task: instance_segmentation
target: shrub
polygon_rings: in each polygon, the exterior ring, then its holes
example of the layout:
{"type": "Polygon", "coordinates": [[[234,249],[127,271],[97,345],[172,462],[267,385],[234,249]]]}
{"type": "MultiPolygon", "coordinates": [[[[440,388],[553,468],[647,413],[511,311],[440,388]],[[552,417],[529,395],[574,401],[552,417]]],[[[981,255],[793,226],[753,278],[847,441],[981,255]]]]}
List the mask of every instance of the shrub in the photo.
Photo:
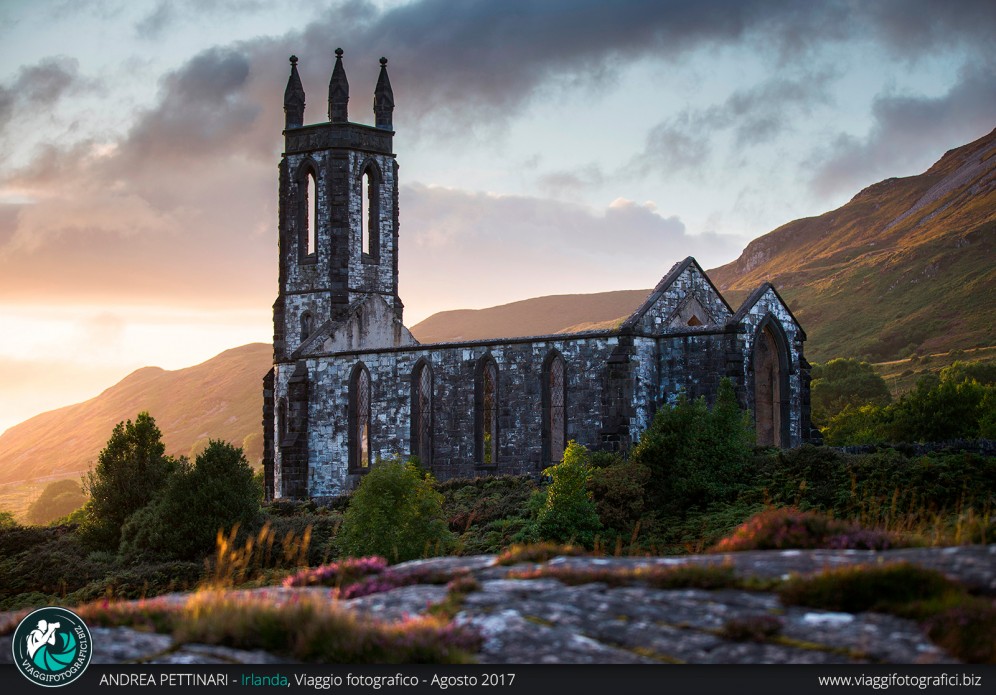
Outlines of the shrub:
{"type": "Polygon", "coordinates": [[[996,663],[996,605],[990,600],[974,598],[962,602],[958,605],[940,612],[926,621],[925,628],[930,639],[956,657],[968,663],[996,663]]]}
{"type": "Polygon", "coordinates": [[[891,401],[891,395],[885,382],[869,363],[851,359],[834,359],[822,364],[813,364],[811,388],[812,410],[813,421],[818,424],[824,424],[848,407],[857,408],[864,405],[885,406],[891,401]]]}
{"type": "Polygon", "coordinates": [[[77,480],[68,479],[53,482],[47,485],[39,496],[30,506],[25,517],[28,523],[39,525],[45,524],[67,516],[85,504],[86,498],[77,480]]]}
{"type": "Polygon", "coordinates": [[[363,478],[353,494],[343,519],[338,542],[343,553],[357,557],[365,555],[381,555],[394,563],[446,552],[454,543],[454,536],[447,528],[442,509],[442,495],[433,490],[431,477],[422,478],[415,466],[397,461],[377,462],[363,478]]]}
{"type": "Polygon", "coordinates": [[[703,509],[710,504],[732,501],[740,490],[753,449],[754,433],[749,417],[739,406],[731,381],[722,379],[714,406],[710,409],[702,398],[693,401],[681,396],[675,405],[662,408],[632,451],[631,460],[650,469],[651,474],[647,489],[648,503],[664,517],[682,517],[693,508],[703,509]]]}
{"type": "Polygon", "coordinates": [[[644,490],[651,474],[650,469],[646,466],[633,462],[619,461],[602,468],[595,468],[590,478],[588,486],[596,506],[597,514],[604,529],[619,536],[630,537],[644,516],[645,510],[644,490]]]}
{"type": "Polygon", "coordinates": [[[362,558],[347,558],[341,561],[303,570],[286,578],[283,584],[286,587],[319,586],[337,587],[351,584],[366,576],[383,573],[387,566],[386,560],[381,557],[364,557],[362,558]]]}
{"type": "Polygon", "coordinates": [[[574,545],[563,545],[548,542],[525,545],[514,545],[499,555],[496,560],[497,565],[510,565],[527,562],[536,563],[542,563],[559,556],[575,556],[587,554],[584,549],[574,545]]]}
{"type": "Polygon", "coordinates": [[[18,525],[17,524],[12,513],[7,511],[0,511],[0,530],[12,528],[18,525]]]}
{"type": "Polygon", "coordinates": [[[169,481],[161,497],[131,517],[122,532],[121,552],[128,558],[150,553],[158,558],[196,560],[209,555],[214,547],[217,534],[237,526],[247,529],[254,529],[259,517],[260,499],[252,472],[241,450],[225,442],[213,440],[197,458],[193,467],[183,466],[169,481]]]}
{"type": "Polygon", "coordinates": [[[869,611],[891,612],[909,616],[908,605],[915,602],[937,601],[947,595],[960,593],[962,589],[939,572],[923,568],[907,563],[873,566],[856,566],[827,571],[813,576],[793,578],[784,583],[778,591],[781,601],[787,605],[802,605],[834,611],[856,612],[869,611]]]}
{"type": "Polygon", "coordinates": [[[117,549],[121,539],[121,530],[128,517],[151,502],[164,487],[178,464],[166,455],[161,433],[151,415],[143,411],[132,421],[117,423],[104,449],[99,453],[97,466],[87,473],[84,479],[85,492],[89,495],[84,521],[79,531],[91,547],[112,550],[117,549]]]}
{"type": "Polygon", "coordinates": [[[587,484],[592,476],[587,449],[572,440],[568,443],[561,463],[546,469],[545,474],[551,477],[552,481],[547,490],[546,501],[537,518],[537,530],[543,539],[558,542],[575,542],[589,548],[594,544],[595,536],[601,527],[597,511],[587,484]]]}
{"type": "Polygon", "coordinates": [[[901,541],[891,534],[862,528],[852,523],[843,522],[815,512],[803,512],[790,508],[768,510],[755,515],[735,530],[732,535],[720,541],[712,550],[719,552],[797,548],[802,549],[824,548],[837,549],[862,549],[881,550],[902,545],[901,541]]]}

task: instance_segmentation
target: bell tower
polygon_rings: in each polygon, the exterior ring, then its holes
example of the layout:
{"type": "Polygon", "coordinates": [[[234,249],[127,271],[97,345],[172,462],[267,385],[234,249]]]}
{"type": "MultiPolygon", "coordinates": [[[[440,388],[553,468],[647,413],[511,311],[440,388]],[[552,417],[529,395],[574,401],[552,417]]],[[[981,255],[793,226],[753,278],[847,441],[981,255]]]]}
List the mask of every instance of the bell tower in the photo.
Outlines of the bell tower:
{"type": "Polygon", "coordinates": [[[274,363],[291,361],[294,352],[325,323],[343,321],[357,303],[371,296],[382,297],[400,324],[404,307],[398,295],[398,167],[393,149],[393,120],[394,98],[387,72],[387,58],[380,58],[380,71],[374,92],[374,126],[355,123],[348,120],[349,85],[343,65],[343,50],[337,48],[329,86],[327,122],[304,125],[305,95],[295,55],[290,58],[291,70],[284,96],[285,124],[285,147],[279,166],[279,292],[274,307],[274,363]]]}

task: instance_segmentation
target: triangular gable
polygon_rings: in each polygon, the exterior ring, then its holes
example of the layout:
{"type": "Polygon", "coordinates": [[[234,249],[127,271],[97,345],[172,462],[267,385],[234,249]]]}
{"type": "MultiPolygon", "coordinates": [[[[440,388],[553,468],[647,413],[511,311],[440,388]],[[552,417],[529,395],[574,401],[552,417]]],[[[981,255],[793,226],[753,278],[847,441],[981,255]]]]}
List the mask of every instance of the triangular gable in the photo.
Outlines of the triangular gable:
{"type": "Polygon", "coordinates": [[[773,300],[780,304],[784,311],[793,322],[801,339],[806,340],[806,335],[799,322],[787,304],[773,285],[769,282],[765,282],[753,291],[744,301],[732,318],[732,322],[737,323],[742,323],[754,307],[766,297],[769,293],[773,300]]]}
{"type": "Polygon", "coordinates": [[[337,321],[330,320],[325,322],[293,353],[293,357],[298,357],[350,351],[408,346],[419,344],[402,322],[397,319],[394,311],[383,298],[377,295],[370,295],[351,304],[344,319],[337,321]]]}
{"type": "Polygon", "coordinates": [[[696,315],[700,325],[705,326],[725,324],[733,314],[733,310],[702,268],[693,257],[688,257],[673,266],[657,285],[644,302],[624,323],[622,327],[637,328],[650,333],[659,334],[673,330],[677,327],[675,322],[683,318],[686,322],[681,328],[695,327],[686,323],[692,314],[683,316],[690,311],[696,315]],[[706,316],[697,316],[703,312],[706,316]]]}

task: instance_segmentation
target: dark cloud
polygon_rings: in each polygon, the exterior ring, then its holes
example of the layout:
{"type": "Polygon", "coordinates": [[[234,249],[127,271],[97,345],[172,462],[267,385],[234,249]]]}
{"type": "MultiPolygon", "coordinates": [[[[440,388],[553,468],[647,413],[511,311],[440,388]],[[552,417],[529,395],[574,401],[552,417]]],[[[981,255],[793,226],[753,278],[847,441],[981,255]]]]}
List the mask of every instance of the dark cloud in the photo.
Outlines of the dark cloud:
{"type": "Polygon", "coordinates": [[[136,34],[140,37],[147,39],[158,39],[168,27],[175,23],[176,19],[176,4],[161,0],[154,9],[135,25],[136,34]]]}
{"type": "Polygon", "coordinates": [[[996,61],[969,64],[962,69],[957,83],[945,94],[935,98],[897,94],[882,94],[875,99],[872,111],[874,122],[867,136],[862,138],[841,134],[828,146],[818,150],[809,163],[813,170],[810,186],[815,195],[826,197],[853,191],[885,177],[905,173],[917,173],[931,164],[942,150],[961,145],[990,131],[996,124],[996,61]],[[926,149],[923,143],[932,143],[932,147],[926,149]]]}
{"type": "Polygon", "coordinates": [[[798,115],[808,113],[814,105],[828,102],[827,88],[833,74],[828,70],[791,78],[772,78],[749,88],[736,91],[721,104],[701,109],[687,109],[653,127],[648,133],[644,150],[629,166],[643,172],[654,171],[667,175],[699,171],[706,166],[713,151],[717,133],[731,131],[733,138],[732,145],[736,150],[769,143],[786,130],[798,115]]]}
{"type": "Polygon", "coordinates": [[[174,157],[192,154],[199,158],[231,145],[251,130],[262,109],[249,95],[246,90],[250,69],[249,58],[238,50],[216,48],[200,53],[180,69],[164,78],[158,106],[140,116],[123,145],[130,153],[146,161],[150,157],[174,157]]]}
{"type": "Polygon", "coordinates": [[[981,58],[993,53],[993,38],[996,34],[996,4],[988,0],[960,0],[956,2],[938,2],[934,0],[882,0],[878,2],[863,3],[856,9],[875,38],[896,56],[913,59],[931,55],[939,48],[962,47],[981,58]]]}
{"type": "Polygon", "coordinates": [[[17,111],[31,109],[48,109],[58,102],[63,96],[92,88],[97,82],[79,76],[78,61],[62,56],[45,58],[33,65],[21,67],[16,78],[8,85],[0,85],[0,132],[7,125],[17,111]]]}

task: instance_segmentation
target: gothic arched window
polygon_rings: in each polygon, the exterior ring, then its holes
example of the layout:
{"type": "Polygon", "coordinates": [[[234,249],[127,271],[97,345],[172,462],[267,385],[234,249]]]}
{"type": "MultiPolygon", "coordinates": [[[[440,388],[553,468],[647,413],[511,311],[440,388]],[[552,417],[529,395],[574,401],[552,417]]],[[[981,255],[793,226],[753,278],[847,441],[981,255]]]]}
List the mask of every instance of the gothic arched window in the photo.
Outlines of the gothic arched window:
{"type": "Polygon", "coordinates": [[[433,380],[431,368],[425,360],[421,358],[416,365],[412,373],[411,430],[411,453],[418,458],[422,466],[431,466],[432,462],[433,395],[433,380]]]}
{"type": "Polygon", "coordinates": [[[361,237],[361,249],[363,258],[375,261],[379,261],[380,225],[380,193],[381,175],[376,163],[371,160],[366,165],[360,178],[360,188],[361,210],[360,215],[361,237]]]}
{"type": "Polygon", "coordinates": [[[317,258],[318,232],[319,223],[318,204],[318,168],[314,160],[306,159],[297,170],[296,179],[298,191],[298,206],[297,210],[298,228],[298,240],[299,258],[301,262],[314,263],[317,258]]]}
{"type": "Polygon", "coordinates": [[[543,421],[544,449],[547,463],[559,463],[562,459],[566,444],[566,394],[565,361],[558,351],[552,350],[545,360],[542,377],[543,421]]]}
{"type": "Polygon", "coordinates": [[[370,438],[371,409],[370,404],[370,381],[369,372],[362,362],[355,366],[350,379],[348,400],[349,430],[349,465],[351,469],[364,470],[369,468],[371,455],[370,438]]]}
{"type": "Polygon", "coordinates": [[[311,336],[314,328],[314,321],[313,316],[310,311],[305,311],[301,317],[301,337],[300,342],[303,343],[311,336]]]}
{"type": "Polygon", "coordinates": [[[497,366],[491,354],[487,354],[479,361],[475,383],[475,428],[476,460],[479,465],[496,465],[498,458],[498,408],[499,402],[497,366]]]}

